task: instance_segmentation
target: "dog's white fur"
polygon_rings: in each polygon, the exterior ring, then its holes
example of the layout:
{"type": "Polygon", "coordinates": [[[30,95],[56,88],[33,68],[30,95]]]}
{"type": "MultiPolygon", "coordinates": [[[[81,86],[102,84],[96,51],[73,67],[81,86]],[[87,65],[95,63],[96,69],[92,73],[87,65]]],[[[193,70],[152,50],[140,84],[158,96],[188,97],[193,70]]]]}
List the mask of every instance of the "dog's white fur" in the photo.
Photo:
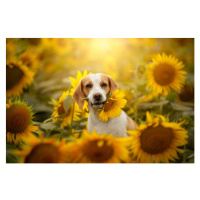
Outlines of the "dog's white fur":
{"type": "MultiPolygon", "coordinates": [[[[91,74],[89,75],[91,82],[92,80],[93,85],[92,89],[90,91],[88,96],[89,100],[91,103],[95,103],[94,100],[93,95],[96,93],[100,93],[102,96],[102,100],[103,102],[106,101],[106,94],[105,90],[102,89],[100,85],[101,80],[100,75],[101,74],[91,74]]],[[[94,106],[97,108],[101,107],[103,106],[94,106]]]]}
{"type": "Polygon", "coordinates": [[[91,132],[94,130],[99,134],[105,133],[109,133],[115,136],[116,137],[126,137],[127,135],[126,130],[127,132],[127,127],[126,125],[127,121],[127,117],[124,111],[123,110],[121,114],[119,117],[110,119],[106,122],[104,122],[100,121],[97,115],[97,111],[91,108],[91,105],[89,109],[88,126],[88,131],[91,132]]]}
{"type": "Polygon", "coordinates": [[[106,122],[103,122],[99,120],[98,115],[98,109],[104,106],[103,105],[103,104],[106,100],[106,91],[108,88],[106,89],[101,86],[102,80],[106,78],[110,81],[108,86],[110,90],[109,93],[112,92],[117,89],[117,85],[113,79],[110,76],[102,74],[91,74],[86,77],[82,79],[76,89],[73,95],[74,100],[77,102],[80,108],[82,107],[84,102],[81,98],[88,97],[88,106],[89,110],[88,125],[88,131],[91,132],[94,130],[99,134],[101,134],[105,133],[114,135],[116,137],[124,137],[128,136],[127,134],[127,130],[134,130],[137,125],[122,109],[122,111],[120,116],[115,118],[110,119],[106,122]],[[88,93],[88,95],[83,94],[83,88],[88,81],[92,84],[92,86],[88,93]],[[101,96],[101,100],[97,102],[101,103],[102,101],[102,104],[98,105],[94,105],[97,101],[95,100],[94,95],[96,94],[100,94],[101,96]]]}

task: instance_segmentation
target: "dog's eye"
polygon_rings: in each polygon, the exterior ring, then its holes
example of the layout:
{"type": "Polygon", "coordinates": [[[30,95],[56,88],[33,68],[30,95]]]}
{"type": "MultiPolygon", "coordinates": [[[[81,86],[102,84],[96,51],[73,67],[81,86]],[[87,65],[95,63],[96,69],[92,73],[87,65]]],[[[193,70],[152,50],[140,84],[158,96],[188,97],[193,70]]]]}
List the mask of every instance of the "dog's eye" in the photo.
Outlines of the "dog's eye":
{"type": "Polygon", "coordinates": [[[107,85],[108,84],[104,83],[103,82],[102,87],[106,87],[107,85]]]}
{"type": "Polygon", "coordinates": [[[87,84],[86,86],[87,88],[91,88],[93,86],[91,84],[87,84]]]}

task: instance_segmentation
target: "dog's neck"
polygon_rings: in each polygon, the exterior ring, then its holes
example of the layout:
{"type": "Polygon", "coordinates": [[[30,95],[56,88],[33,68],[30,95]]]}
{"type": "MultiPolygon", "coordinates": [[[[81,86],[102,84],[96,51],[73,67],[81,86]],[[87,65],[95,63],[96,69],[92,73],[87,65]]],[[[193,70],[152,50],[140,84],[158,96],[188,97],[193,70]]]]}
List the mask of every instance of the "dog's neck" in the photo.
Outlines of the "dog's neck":
{"type": "Polygon", "coordinates": [[[99,108],[97,108],[93,107],[89,102],[88,104],[89,114],[90,114],[99,119],[98,114],[98,112],[99,108]]]}

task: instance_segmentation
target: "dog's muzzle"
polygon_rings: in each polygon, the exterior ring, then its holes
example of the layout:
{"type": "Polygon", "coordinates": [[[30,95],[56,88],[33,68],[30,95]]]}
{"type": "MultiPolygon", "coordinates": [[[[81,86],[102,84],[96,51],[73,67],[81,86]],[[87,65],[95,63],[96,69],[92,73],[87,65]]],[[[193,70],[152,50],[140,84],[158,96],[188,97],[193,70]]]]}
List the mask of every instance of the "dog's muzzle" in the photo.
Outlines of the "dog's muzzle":
{"type": "Polygon", "coordinates": [[[98,106],[102,105],[103,108],[103,106],[106,102],[106,101],[102,102],[91,103],[92,108],[94,106],[98,106]]]}

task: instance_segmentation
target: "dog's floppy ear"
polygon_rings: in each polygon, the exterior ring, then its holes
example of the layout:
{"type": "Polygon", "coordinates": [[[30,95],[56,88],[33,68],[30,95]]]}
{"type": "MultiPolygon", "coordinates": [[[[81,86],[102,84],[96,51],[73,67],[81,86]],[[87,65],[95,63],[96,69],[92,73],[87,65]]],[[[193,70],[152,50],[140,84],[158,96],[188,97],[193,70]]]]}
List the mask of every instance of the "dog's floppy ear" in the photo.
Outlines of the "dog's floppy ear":
{"type": "Polygon", "coordinates": [[[79,85],[78,83],[77,87],[72,96],[75,101],[79,106],[79,107],[81,110],[84,104],[84,102],[83,98],[85,97],[82,90],[82,80],[80,80],[79,85]]]}
{"type": "Polygon", "coordinates": [[[115,91],[118,87],[118,85],[117,84],[111,76],[108,76],[109,79],[110,91],[111,92],[115,91]]]}

